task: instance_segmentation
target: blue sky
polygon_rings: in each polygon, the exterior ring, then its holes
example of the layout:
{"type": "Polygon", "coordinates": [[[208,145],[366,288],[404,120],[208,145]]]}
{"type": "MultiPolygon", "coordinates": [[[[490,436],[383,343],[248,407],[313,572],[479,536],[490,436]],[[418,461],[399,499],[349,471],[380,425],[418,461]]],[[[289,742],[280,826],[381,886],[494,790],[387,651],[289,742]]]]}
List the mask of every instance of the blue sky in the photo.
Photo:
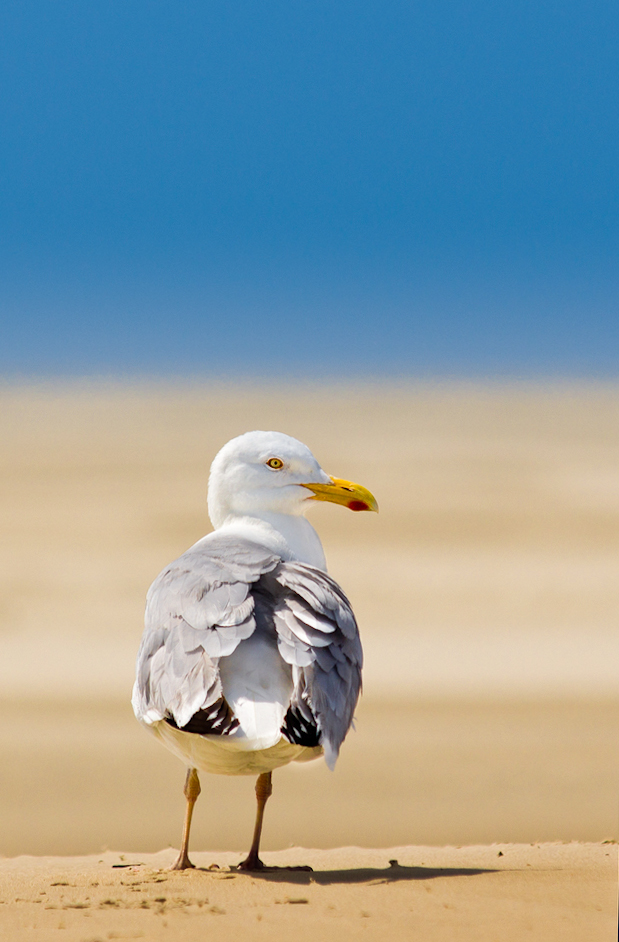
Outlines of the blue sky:
{"type": "Polygon", "coordinates": [[[449,0],[332,1],[93,0],[7,0],[0,11],[0,317],[0,370],[6,376],[106,375],[219,376],[242,370],[254,375],[499,376],[616,376],[619,347],[618,199],[619,133],[619,8],[615,2],[449,0]]]}

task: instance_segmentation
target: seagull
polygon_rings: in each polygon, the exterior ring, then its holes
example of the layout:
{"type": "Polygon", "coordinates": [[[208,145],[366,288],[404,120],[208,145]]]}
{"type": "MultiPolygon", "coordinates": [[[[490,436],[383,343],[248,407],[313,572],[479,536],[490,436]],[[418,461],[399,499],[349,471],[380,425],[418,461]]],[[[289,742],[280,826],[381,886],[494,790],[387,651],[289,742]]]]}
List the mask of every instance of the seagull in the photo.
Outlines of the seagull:
{"type": "Polygon", "coordinates": [[[375,497],[363,486],[327,475],[307,446],[282,432],[250,431],[231,440],[217,454],[210,469],[207,509],[214,529],[159,573],[147,595],[145,628],[138,654],[132,704],[137,719],[188,766],[184,792],[187,803],[180,853],[173,869],[193,868],[188,852],[193,807],[201,791],[198,772],[232,775],[256,775],[257,812],[251,850],[238,869],[250,871],[266,869],[258,854],[265,806],[272,792],[271,771],[293,761],[303,762],[322,756],[332,770],[351,724],[361,687],[362,650],[356,621],[347,597],[328,573],[320,538],[305,516],[315,501],[328,501],[356,511],[379,511],[375,497]]]}

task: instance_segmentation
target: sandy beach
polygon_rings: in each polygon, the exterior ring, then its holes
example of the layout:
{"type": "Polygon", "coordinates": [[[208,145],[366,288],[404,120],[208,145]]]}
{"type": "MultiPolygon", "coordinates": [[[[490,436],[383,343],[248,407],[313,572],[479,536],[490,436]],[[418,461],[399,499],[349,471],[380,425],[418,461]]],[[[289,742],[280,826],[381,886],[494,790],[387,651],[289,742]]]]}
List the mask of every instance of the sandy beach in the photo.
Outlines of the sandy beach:
{"type": "MultiPolygon", "coordinates": [[[[0,699],[2,703],[0,789],[0,927],[6,939],[198,938],[204,926],[213,938],[307,938],[540,939],[595,940],[616,937],[617,846],[619,834],[619,635],[616,626],[619,603],[619,397],[615,386],[507,386],[307,387],[291,397],[275,386],[251,388],[93,385],[5,387],[1,393],[0,699]],[[278,428],[307,442],[328,472],[362,482],[378,496],[379,517],[319,506],[313,516],[332,572],[348,593],[358,616],[366,653],[365,694],[334,775],[320,763],[278,771],[263,833],[266,862],[312,864],[315,875],[249,877],[224,870],[175,875],[164,872],[181,837],[183,767],[136,724],[128,703],[147,587],[161,568],[209,529],[205,497],[209,461],[227,438],[251,428],[278,428]]],[[[205,778],[192,833],[197,865],[230,867],[249,843],[254,809],[252,779],[205,778]]]]}
{"type": "Polygon", "coordinates": [[[502,845],[478,847],[397,847],[379,850],[348,848],[324,851],[296,848],[269,854],[267,863],[276,866],[312,865],[313,872],[275,871],[253,876],[234,871],[238,858],[231,854],[198,854],[196,870],[176,874],[167,869],[174,857],[170,851],[152,855],[123,855],[108,853],[99,856],[63,858],[18,858],[0,862],[1,893],[0,920],[4,938],[31,940],[62,938],[66,942],[104,942],[109,939],[171,939],[190,942],[196,938],[266,940],[294,938],[306,942],[317,939],[422,940],[432,942],[493,940],[555,942],[606,942],[616,935],[617,848],[601,844],[502,845]]]}

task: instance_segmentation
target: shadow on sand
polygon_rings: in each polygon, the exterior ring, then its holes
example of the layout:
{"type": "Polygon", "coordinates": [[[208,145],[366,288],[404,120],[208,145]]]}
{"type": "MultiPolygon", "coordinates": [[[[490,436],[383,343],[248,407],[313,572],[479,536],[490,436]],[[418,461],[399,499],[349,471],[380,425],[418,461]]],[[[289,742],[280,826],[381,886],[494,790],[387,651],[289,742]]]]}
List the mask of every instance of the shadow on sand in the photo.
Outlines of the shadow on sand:
{"type": "Polygon", "coordinates": [[[231,872],[243,876],[274,882],[307,885],[314,883],[323,885],[338,884],[371,883],[375,884],[417,880],[426,880],[440,877],[461,876],[471,876],[487,873],[498,872],[492,869],[455,868],[432,868],[420,866],[409,867],[400,865],[395,859],[386,869],[370,868],[359,868],[343,870],[312,871],[281,868],[268,869],[246,873],[232,868],[231,872]]]}

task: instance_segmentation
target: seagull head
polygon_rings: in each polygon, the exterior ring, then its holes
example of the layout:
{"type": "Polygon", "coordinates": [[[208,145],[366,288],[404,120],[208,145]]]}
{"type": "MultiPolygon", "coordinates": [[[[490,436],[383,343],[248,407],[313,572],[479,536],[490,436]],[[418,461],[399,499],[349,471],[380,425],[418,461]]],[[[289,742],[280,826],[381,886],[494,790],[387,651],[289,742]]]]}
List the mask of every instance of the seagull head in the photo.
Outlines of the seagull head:
{"type": "Polygon", "coordinates": [[[279,432],[251,431],[231,440],[219,452],[212,463],[209,480],[208,504],[209,514],[214,527],[218,527],[230,516],[260,515],[266,512],[299,516],[304,514],[315,500],[327,501],[343,505],[354,511],[378,511],[377,501],[366,488],[348,481],[331,477],[323,470],[309,448],[298,440],[279,432]]]}

